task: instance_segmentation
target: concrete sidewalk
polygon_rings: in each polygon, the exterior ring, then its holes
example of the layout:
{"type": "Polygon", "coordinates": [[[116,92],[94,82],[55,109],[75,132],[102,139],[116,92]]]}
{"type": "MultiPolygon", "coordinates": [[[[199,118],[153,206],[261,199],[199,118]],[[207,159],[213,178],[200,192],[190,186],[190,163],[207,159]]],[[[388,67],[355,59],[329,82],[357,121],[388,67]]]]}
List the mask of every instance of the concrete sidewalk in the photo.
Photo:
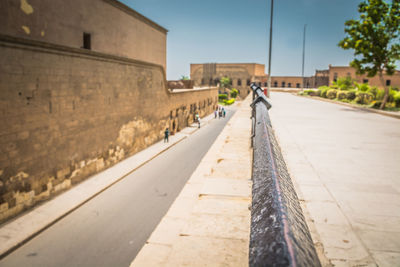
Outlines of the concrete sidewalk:
{"type": "Polygon", "coordinates": [[[134,266],[248,266],[248,260],[250,225],[251,185],[251,165],[252,159],[250,145],[251,124],[250,115],[250,106],[251,95],[242,102],[238,104],[239,108],[203,159],[167,213],[152,234],[131,265],[134,266]]]}
{"type": "MultiPolygon", "coordinates": [[[[36,207],[32,210],[0,226],[0,256],[4,255],[8,252],[22,244],[59,220],[128,175],[147,162],[184,139],[194,132],[198,130],[197,123],[193,123],[191,126],[184,129],[169,138],[169,143],[159,142],[107,169],[89,178],[56,197],[36,207]]],[[[208,116],[201,119],[202,128],[215,118],[213,113],[208,116]]]]}
{"type": "Polygon", "coordinates": [[[270,93],[273,107],[270,111],[270,118],[298,195],[314,241],[323,266],[400,266],[400,122],[396,119],[353,108],[283,93],[270,93]]]}

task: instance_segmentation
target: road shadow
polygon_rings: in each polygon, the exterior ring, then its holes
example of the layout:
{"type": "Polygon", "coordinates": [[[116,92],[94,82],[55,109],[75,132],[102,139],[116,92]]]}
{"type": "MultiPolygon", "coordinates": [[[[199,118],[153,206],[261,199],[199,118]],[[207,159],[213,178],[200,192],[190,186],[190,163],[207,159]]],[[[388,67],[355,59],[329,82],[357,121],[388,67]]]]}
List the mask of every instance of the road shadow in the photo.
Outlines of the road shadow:
{"type": "Polygon", "coordinates": [[[352,108],[342,108],[339,110],[349,112],[364,113],[371,113],[371,111],[366,110],[362,109],[352,108]]]}

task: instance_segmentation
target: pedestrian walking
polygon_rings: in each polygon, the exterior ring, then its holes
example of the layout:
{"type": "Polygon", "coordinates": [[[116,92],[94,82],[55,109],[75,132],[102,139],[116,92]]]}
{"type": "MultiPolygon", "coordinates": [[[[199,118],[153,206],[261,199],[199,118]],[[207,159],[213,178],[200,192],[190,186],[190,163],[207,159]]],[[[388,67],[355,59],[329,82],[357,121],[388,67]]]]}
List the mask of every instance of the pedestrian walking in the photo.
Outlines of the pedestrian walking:
{"type": "Polygon", "coordinates": [[[219,118],[223,117],[222,116],[222,111],[220,107],[218,114],[219,118]]]}
{"type": "Polygon", "coordinates": [[[217,118],[217,110],[214,111],[215,118],[217,118]]]}
{"type": "Polygon", "coordinates": [[[197,119],[198,124],[198,128],[200,128],[200,118],[197,119]]]}
{"type": "Polygon", "coordinates": [[[226,112],[227,111],[223,108],[222,107],[223,118],[225,118],[226,112]]]}
{"type": "Polygon", "coordinates": [[[199,114],[197,112],[195,115],[195,119],[197,122],[199,118],[199,114]]]}
{"type": "Polygon", "coordinates": [[[164,143],[167,142],[168,144],[169,140],[169,136],[170,132],[169,133],[169,128],[166,128],[165,132],[164,133],[164,143]]]}

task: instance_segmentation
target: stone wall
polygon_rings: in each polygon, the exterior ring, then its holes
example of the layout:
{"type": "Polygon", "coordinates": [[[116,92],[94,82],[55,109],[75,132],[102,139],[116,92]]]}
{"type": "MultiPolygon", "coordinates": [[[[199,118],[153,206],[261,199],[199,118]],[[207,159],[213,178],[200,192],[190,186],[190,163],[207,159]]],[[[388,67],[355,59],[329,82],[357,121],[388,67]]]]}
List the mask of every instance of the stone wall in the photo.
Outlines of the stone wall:
{"type": "Polygon", "coordinates": [[[190,80],[170,80],[168,81],[167,82],[167,87],[170,89],[193,89],[194,81],[190,80]]]}
{"type": "Polygon", "coordinates": [[[167,30],[130,8],[116,0],[0,0],[0,33],[7,35],[76,48],[82,48],[84,44],[84,33],[90,34],[90,50],[140,60],[161,65],[166,69],[166,40],[167,30]]]}
{"type": "Polygon", "coordinates": [[[167,126],[177,131],[191,123],[195,112],[199,112],[201,116],[211,113],[217,104],[217,88],[170,93],[166,86],[165,73],[162,66],[90,51],[0,35],[0,116],[1,120],[0,131],[0,222],[15,215],[41,201],[69,188],[73,185],[162,139],[164,130],[167,126]]]}

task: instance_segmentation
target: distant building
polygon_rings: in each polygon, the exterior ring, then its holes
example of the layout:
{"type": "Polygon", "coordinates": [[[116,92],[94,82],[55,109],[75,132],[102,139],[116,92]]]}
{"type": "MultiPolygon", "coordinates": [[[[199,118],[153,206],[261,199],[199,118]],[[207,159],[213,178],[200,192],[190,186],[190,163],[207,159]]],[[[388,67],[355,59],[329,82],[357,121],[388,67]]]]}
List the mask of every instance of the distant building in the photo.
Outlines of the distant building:
{"type": "Polygon", "coordinates": [[[251,63],[206,63],[202,64],[191,64],[190,67],[191,78],[194,82],[194,86],[200,87],[204,86],[208,86],[217,85],[222,77],[229,77],[232,82],[232,87],[238,89],[239,93],[242,98],[248,95],[250,91],[249,85],[253,82],[259,83],[261,85],[262,81],[266,80],[267,76],[265,73],[265,67],[263,64],[251,63]]]}
{"type": "MultiPolygon", "coordinates": [[[[327,70],[329,74],[329,79],[328,84],[332,84],[332,82],[337,81],[337,79],[344,77],[349,77],[358,83],[367,83],[372,86],[382,87],[382,83],[378,75],[374,77],[369,77],[365,74],[361,75],[357,74],[355,68],[348,66],[335,66],[329,65],[329,69],[327,70]]],[[[386,86],[396,87],[400,88],[400,71],[396,70],[393,75],[383,75],[384,82],[386,86]]]]}
{"type": "MultiPolygon", "coordinates": [[[[238,89],[241,97],[246,97],[250,90],[249,85],[254,82],[261,87],[267,87],[268,76],[265,72],[265,65],[254,63],[206,63],[204,64],[191,64],[191,78],[194,82],[194,86],[204,86],[217,85],[222,77],[229,77],[232,82],[232,87],[238,89]]],[[[304,77],[304,86],[302,76],[271,76],[271,87],[274,88],[303,88],[317,88],[321,86],[327,86],[331,84],[339,78],[344,77],[349,77],[358,83],[368,83],[373,86],[382,87],[381,81],[378,76],[371,78],[366,75],[358,75],[353,67],[345,66],[333,66],[329,65],[329,68],[324,70],[316,70],[314,76],[304,77]]],[[[396,71],[393,76],[384,75],[384,81],[386,86],[400,87],[400,71],[396,71]]]]}
{"type": "MultiPolygon", "coordinates": [[[[265,72],[265,64],[249,63],[205,63],[203,64],[191,64],[191,78],[194,82],[194,86],[208,86],[217,85],[222,77],[229,77],[232,83],[232,87],[238,89],[239,93],[242,98],[246,96],[250,91],[249,85],[254,82],[261,87],[267,87],[268,76],[265,72]]],[[[303,80],[301,76],[271,76],[271,87],[286,88],[301,88],[303,80]]],[[[315,72],[317,76],[308,77],[304,77],[304,87],[307,88],[328,84],[329,76],[325,70],[315,72]]]]}

